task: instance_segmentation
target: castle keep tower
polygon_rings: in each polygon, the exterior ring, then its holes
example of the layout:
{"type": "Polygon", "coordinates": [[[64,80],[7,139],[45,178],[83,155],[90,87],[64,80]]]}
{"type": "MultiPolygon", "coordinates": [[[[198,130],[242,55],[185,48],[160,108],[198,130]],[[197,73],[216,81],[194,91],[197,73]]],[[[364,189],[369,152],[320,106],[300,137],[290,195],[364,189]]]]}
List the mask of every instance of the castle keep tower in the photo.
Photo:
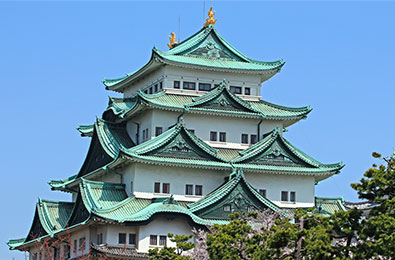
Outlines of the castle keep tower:
{"type": "Polygon", "coordinates": [[[110,98],[107,109],[93,124],[78,127],[81,135],[91,139],[89,150],[83,165],[77,174],[62,180],[50,180],[51,189],[72,194],[71,202],[62,202],[39,199],[31,228],[26,237],[9,241],[8,245],[13,249],[29,251],[31,259],[36,260],[45,257],[36,244],[41,239],[68,235],[70,243],[64,243],[52,249],[54,254],[60,254],[70,258],[90,252],[128,259],[146,258],[148,249],[172,244],[166,234],[189,234],[192,227],[203,228],[208,225],[227,223],[229,213],[269,209],[276,211],[287,209],[320,207],[324,214],[329,214],[335,209],[343,209],[338,200],[328,200],[315,197],[315,184],[339,172],[344,164],[322,164],[297,148],[283,136],[284,129],[307,117],[312,109],[308,107],[293,108],[270,103],[261,99],[261,85],[279,72],[284,65],[282,60],[268,62],[254,60],[245,56],[221,37],[215,29],[215,18],[210,8],[211,13],[203,28],[185,40],[177,43],[174,34],[170,37],[169,50],[163,51],[153,48],[150,60],[140,69],[121,78],[104,80],[105,89],[123,94],[123,98],[110,98]]]}

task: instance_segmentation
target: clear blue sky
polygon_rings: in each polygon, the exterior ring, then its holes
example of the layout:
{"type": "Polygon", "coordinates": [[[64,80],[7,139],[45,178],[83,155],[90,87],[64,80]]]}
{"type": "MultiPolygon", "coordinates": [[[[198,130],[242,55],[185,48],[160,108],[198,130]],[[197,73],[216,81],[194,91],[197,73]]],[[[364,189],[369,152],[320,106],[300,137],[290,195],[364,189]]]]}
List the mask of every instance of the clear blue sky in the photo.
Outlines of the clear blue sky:
{"type": "MultiPolygon", "coordinates": [[[[18,238],[26,235],[30,227],[37,197],[57,200],[69,200],[69,194],[51,191],[47,183],[51,179],[60,179],[76,173],[82,164],[89,145],[89,138],[81,138],[75,129],[78,124],[90,124],[106,107],[109,95],[118,95],[104,90],[101,79],[118,77],[137,69],[148,61],[153,45],[165,51],[169,33],[178,30],[178,18],[181,18],[181,40],[201,29],[203,1],[145,2],[83,2],[33,1],[29,2],[0,2],[0,67],[2,98],[0,104],[3,117],[1,125],[1,172],[3,185],[0,191],[2,210],[0,217],[0,259],[23,259],[23,254],[10,252],[4,243],[10,238],[18,238]]],[[[312,106],[313,110],[308,118],[289,128],[286,137],[298,147],[324,163],[343,161],[346,165],[342,173],[320,183],[316,188],[316,196],[342,196],[347,200],[357,201],[356,193],[348,185],[359,180],[366,169],[373,163],[370,154],[374,151],[389,155],[395,145],[394,135],[395,123],[393,102],[395,94],[395,2],[326,2],[262,1],[246,2],[206,1],[206,8],[213,4],[218,20],[216,27],[218,32],[239,50],[251,58],[270,61],[282,58],[287,62],[281,73],[263,84],[262,95],[265,100],[287,106],[312,106]]]]}

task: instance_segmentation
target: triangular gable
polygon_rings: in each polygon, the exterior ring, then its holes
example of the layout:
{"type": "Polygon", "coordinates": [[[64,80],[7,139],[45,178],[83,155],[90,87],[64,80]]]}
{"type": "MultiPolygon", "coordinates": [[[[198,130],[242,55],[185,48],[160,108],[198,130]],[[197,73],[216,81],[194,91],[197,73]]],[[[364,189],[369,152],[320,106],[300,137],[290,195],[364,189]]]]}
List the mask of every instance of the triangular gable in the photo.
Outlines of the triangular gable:
{"type": "Polygon", "coordinates": [[[269,209],[277,212],[281,210],[274,204],[262,196],[247,182],[241,169],[234,171],[230,176],[228,181],[218,188],[204,197],[203,199],[189,205],[188,206],[193,213],[200,217],[207,219],[227,219],[229,214],[233,212],[248,212],[257,210],[262,211],[269,209]]]}
{"type": "Polygon", "coordinates": [[[177,124],[162,134],[142,144],[130,149],[126,153],[129,155],[150,156],[187,159],[206,160],[224,162],[224,160],[217,155],[217,150],[208,145],[186,129],[183,119],[181,118],[177,124]]]}
{"type": "Polygon", "coordinates": [[[193,102],[189,104],[185,105],[186,109],[209,109],[218,110],[231,111],[251,113],[257,115],[261,115],[257,110],[253,109],[249,103],[236,96],[236,95],[230,92],[229,87],[225,80],[220,83],[218,87],[203,95],[199,97],[193,98],[193,102]]]}
{"type": "Polygon", "coordinates": [[[295,150],[295,148],[290,146],[290,143],[285,140],[282,136],[279,128],[276,128],[266,137],[257,143],[244,150],[240,152],[240,156],[232,160],[232,163],[242,163],[259,164],[287,166],[296,166],[314,168],[318,168],[321,164],[304,154],[302,154],[295,150]]]}
{"type": "Polygon", "coordinates": [[[190,37],[183,41],[167,52],[168,54],[188,56],[194,56],[204,58],[215,58],[233,60],[238,61],[249,62],[250,60],[245,56],[238,51],[221,37],[216,31],[212,25],[202,28],[202,29],[190,37]]]}

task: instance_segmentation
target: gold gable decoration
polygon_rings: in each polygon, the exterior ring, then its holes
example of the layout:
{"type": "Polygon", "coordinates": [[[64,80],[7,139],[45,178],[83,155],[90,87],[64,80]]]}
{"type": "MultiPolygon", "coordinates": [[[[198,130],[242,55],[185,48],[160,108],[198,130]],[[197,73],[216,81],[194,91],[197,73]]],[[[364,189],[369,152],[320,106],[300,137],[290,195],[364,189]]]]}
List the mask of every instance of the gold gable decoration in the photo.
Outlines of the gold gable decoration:
{"type": "Polygon", "coordinates": [[[179,43],[175,41],[176,37],[174,32],[172,32],[169,37],[170,43],[167,44],[170,49],[172,49],[176,45],[179,43]]]}
{"type": "Polygon", "coordinates": [[[210,24],[215,25],[215,24],[217,20],[218,19],[214,19],[215,13],[215,11],[212,11],[213,7],[211,6],[209,10],[208,15],[210,17],[206,18],[206,24],[205,22],[204,27],[206,27],[210,25],[210,24]]]}

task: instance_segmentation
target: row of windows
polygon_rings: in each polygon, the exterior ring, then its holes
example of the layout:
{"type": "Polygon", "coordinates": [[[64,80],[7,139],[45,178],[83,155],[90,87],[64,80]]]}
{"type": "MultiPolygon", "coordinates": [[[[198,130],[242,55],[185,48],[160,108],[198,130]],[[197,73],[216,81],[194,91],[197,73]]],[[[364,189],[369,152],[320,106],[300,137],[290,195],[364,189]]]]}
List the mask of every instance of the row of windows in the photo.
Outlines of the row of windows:
{"type": "Polygon", "coordinates": [[[218,132],[214,131],[211,131],[210,134],[210,141],[217,141],[219,140],[219,142],[226,142],[226,132],[219,132],[219,139],[218,138],[218,132]]]}
{"type": "Polygon", "coordinates": [[[136,234],[132,233],[129,233],[128,236],[127,235],[126,233],[119,233],[118,239],[118,243],[121,244],[126,244],[128,243],[130,245],[136,245],[136,234]],[[127,242],[127,236],[128,237],[128,240],[127,242]]]}
{"type": "Polygon", "coordinates": [[[161,183],[159,182],[155,182],[154,185],[154,193],[161,193],[169,194],[170,192],[170,183],[162,183],[162,193],[161,191],[161,183]]]}
{"type": "MultiPolygon", "coordinates": [[[[201,91],[209,91],[213,89],[212,84],[210,83],[198,83],[198,90],[201,91]]],[[[183,81],[182,88],[187,90],[196,90],[196,83],[194,82],[183,81]]],[[[230,86],[230,91],[235,94],[243,94],[242,91],[243,88],[238,86],[230,86]]],[[[173,88],[177,89],[181,89],[181,82],[179,81],[174,81],[173,84],[173,88]]],[[[251,89],[248,87],[244,87],[244,95],[251,95],[251,89]]],[[[214,84],[214,88],[218,87],[219,84],[214,84]]]]}
{"type": "MultiPolygon", "coordinates": [[[[210,131],[210,141],[213,141],[226,142],[227,138],[227,133],[225,132],[210,131]]],[[[244,144],[255,144],[258,140],[257,135],[255,134],[241,134],[241,143],[244,144]]],[[[143,133],[143,141],[145,141],[149,139],[149,130],[148,128],[143,130],[142,135],[143,133]]],[[[155,136],[158,136],[163,133],[163,127],[155,127],[155,136]]],[[[191,129],[188,130],[192,133],[195,134],[195,130],[191,129]]]]}
{"type": "Polygon", "coordinates": [[[241,143],[244,144],[253,144],[257,143],[258,139],[257,141],[257,135],[253,134],[250,135],[250,139],[248,134],[241,134],[241,143]]]}
{"type": "Polygon", "coordinates": [[[144,90],[144,93],[149,94],[153,94],[158,92],[162,90],[163,88],[163,82],[161,81],[162,82],[157,83],[154,85],[144,90]]]}
{"type": "MultiPolygon", "coordinates": [[[[194,193],[194,188],[193,190],[194,186],[191,184],[186,184],[185,194],[188,195],[193,195],[194,193]]],[[[201,185],[195,185],[195,195],[202,196],[203,191],[202,193],[203,186],[201,185]]]]}
{"type": "Polygon", "coordinates": [[[281,201],[286,202],[296,202],[296,192],[294,191],[289,192],[287,191],[282,191],[281,194],[281,201]]]}
{"type": "MultiPolygon", "coordinates": [[[[203,192],[203,186],[201,185],[186,184],[185,193],[187,195],[194,195],[202,196],[203,192]]],[[[154,193],[160,193],[169,194],[170,192],[170,183],[162,183],[162,186],[161,184],[160,182],[155,182],[154,185],[154,193]],[[162,187],[162,191],[161,188],[161,186],[162,187]]]]}
{"type": "MultiPolygon", "coordinates": [[[[158,246],[158,235],[150,235],[150,245],[153,246],[158,246]]],[[[167,244],[167,236],[163,235],[159,235],[159,246],[166,246],[167,244]]]]}

